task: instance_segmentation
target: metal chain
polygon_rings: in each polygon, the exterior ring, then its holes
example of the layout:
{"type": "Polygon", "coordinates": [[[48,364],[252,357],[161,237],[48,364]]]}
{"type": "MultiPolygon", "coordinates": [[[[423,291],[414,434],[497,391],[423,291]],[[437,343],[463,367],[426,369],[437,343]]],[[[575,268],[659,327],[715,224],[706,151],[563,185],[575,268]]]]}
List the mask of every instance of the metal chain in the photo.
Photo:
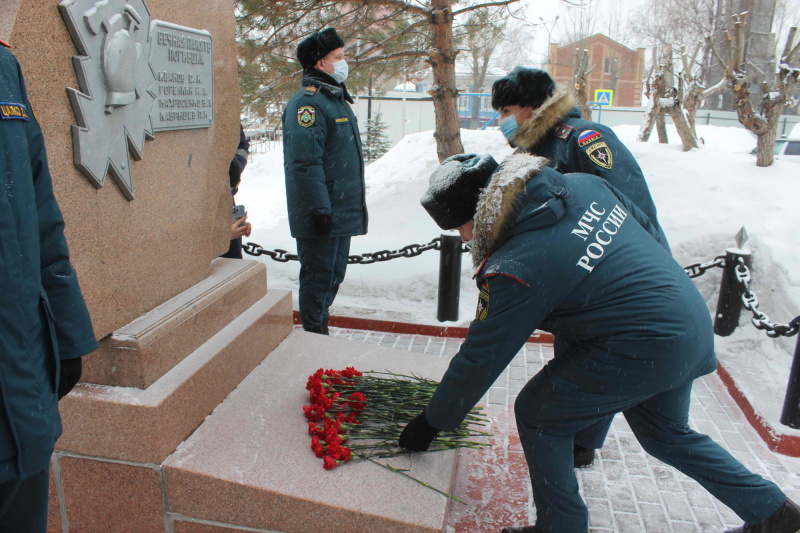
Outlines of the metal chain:
{"type": "Polygon", "coordinates": [[[725,256],[721,255],[716,257],[714,260],[703,263],[694,263],[682,268],[686,271],[690,278],[694,278],[703,275],[708,270],[712,268],[724,268],[725,264],[725,256]]]}
{"type": "Polygon", "coordinates": [[[359,255],[350,255],[348,258],[348,264],[371,264],[377,262],[381,262],[403,257],[409,258],[417,256],[428,250],[439,250],[441,247],[441,238],[435,238],[430,243],[423,245],[413,244],[394,251],[384,250],[372,253],[366,253],[359,255]]]}
{"type": "MultiPolygon", "coordinates": [[[[369,264],[391,260],[401,257],[410,258],[415,257],[429,250],[441,250],[441,238],[435,238],[430,243],[422,245],[418,244],[409,245],[394,251],[387,250],[348,256],[348,264],[369,264]]],[[[257,256],[266,255],[276,261],[281,262],[296,261],[300,259],[297,254],[291,254],[285,250],[277,249],[273,251],[264,249],[263,247],[257,244],[249,242],[243,245],[243,251],[250,255],[257,256]]],[[[461,252],[463,253],[470,250],[466,245],[462,245],[461,252]]]]}
{"type": "Polygon", "coordinates": [[[243,244],[243,251],[250,255],[257,256],[266,255],[279,262],[287,262],[291,260],[297,261],[300,258],[295,254],[291,254],[285,250],[277,249],[273,251],[263,249],[263,247],[257,244],[248,242],[249,243],[243,244]]]}
{"type": "MultiPolygon", "coordinates": [[[[753,313],[752,323],[758,330],[766,330],[768,336],[773,338],[781,336],[791,337],[797,334],[800,329],[800,316],[796,317],[787,324],[774,323],[758,307],[759,303],[756,295],[750,287],[751,276],[748,268],[743,259],[739,256],[735,271],[737,279],[743,286],[742,302],[745,309],[753,313]]],[[[368,264],[387,261],[401,257],[410,258],[418,256],[428,250],[441,250],[441,238],[435,238],[430,243],[422,245],[416,244],[409,245],[394,251],[385,250],[357,255],[349,255],[347,264],[368,264]]],[[[243,245],[243,251],[250,255],[257,256],[266,255],[278,262],[299,261],[298,256],[282,249],[268,250],[257,244],[249,242],[243,245]]],[[[721,255],[705,263],[695,263],[682,267],[690,278],[699,277],[711,268],[725,268],[725,256],[721,255]]],[[[461,247],[461,253],[468,253],[472,247],[464,242],[461,247]]]]}
{"type": "Polygon", "coordinates": [[[751,311],[753,315],[751,321],[756,328],[760,330],[765,330],[768,336],[774,338],[781,336],[791,337],[797,334],[800,329],[800,316],[796,317],[787,324],[776,323],[771,321],[768,315],[767,315],[758,308],[759,304],[758,298],[750,286],[751,277],[750,270],[744,262],[743,258],[739,257],[735,269],[736,278],[742,285],[744,289],[742,295],[742,302],[745,309],[751,311]]]}

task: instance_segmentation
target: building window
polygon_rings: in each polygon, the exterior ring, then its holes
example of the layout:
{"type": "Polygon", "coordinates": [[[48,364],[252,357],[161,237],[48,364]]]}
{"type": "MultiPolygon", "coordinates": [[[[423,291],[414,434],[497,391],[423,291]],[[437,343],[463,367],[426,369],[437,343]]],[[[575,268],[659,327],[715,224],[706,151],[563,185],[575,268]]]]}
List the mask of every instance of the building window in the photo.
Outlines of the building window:
{"type": "Polygon", "coordinates": [[[606,57],[604,61],[604,74],[611,74],[612,70],[612,63],[614,60],[614,58],[608,57],[606,57]]]}

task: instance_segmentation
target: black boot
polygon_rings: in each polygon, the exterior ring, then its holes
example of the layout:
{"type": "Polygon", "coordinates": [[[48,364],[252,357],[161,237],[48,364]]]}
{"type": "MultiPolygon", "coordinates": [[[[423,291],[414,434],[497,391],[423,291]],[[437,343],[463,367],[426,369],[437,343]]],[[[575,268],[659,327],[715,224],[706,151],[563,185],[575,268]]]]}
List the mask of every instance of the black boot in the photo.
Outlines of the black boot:
{"type": "Polygon", "coordinates": [[[322,334],[325,335],[329,335],[329,317],[326,317],[323,322],[322,327],[322,334]]]}
{"type": "Polygon", "coordinates": [[[579,445],[575,444],[574,447],[573,459],[575,468],[583,468],[591,466],[595,458],[595,450],[591,448],[585,448],[579,445]]]}
{"type": "Polygon", "coordinates": [[[520,527],[511,527],[503,528],[501,533],[544,533],[540,529],[535,526],[522,526],[520,527]]]}
{"type": "Polygon", "coordinates": [[[327,335],[327,331],[325,330],[324,329],[324,324],[317,326],[304,327],[305,331],[318,334],[327,335]]]}
{"type": "Polygon", "coordinates": [[[800,532],[800,507],[791,500],[788,497],[783,504],[766,520],[758,524],[751,525],[745,524],[738,528],[728,530],[724,533],[796,533],[800,532]]]}

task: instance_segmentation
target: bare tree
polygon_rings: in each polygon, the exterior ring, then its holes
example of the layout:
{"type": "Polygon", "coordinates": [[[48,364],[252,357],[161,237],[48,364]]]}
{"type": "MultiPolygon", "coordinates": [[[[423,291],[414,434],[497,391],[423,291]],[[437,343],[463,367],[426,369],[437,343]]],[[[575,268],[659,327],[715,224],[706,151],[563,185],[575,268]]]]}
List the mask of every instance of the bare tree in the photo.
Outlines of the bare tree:
{"type": "Polygon", "coordinates": [[[704,42],[698,42],[691,56],[687,53],[687,49],[685,45],[681,45],[681,55],[682,71],[680,74],[680,78],[683,84],[683,106],[685,110],[688,123],[694,136],[699,139],[696,130],[696,113],[698,108],[701,107],[706,98],[720,91],[725,85],[725,78],[720,79],[720,81],[711,87],[705,87],[701,82],[701,74],[702,69],[699,68],[698,57],[703,47],[704,42]]]}
{"type": "Polygon", "coordinates": [[[664,61],[664,54],[659,62],[658,48],[653,47],[651,65],[646,82],[646,94],[649,103],[636,141],[644,142],[648,141],[654,126],[658,135],[659,143],[666,144],[668,139],[664,114],[664,103],[670,104],[665,94],[670,83],[671,74],[667,67],[669,62],[664,61]]]}
{"type": "Polygon", "coordinates": [[[587,78],[595,66],[589,67],[589,50],[576,48],[575,55],[574,84],[576,99],[581,110],[582,119],[591,120],[592,116],[591,110],[588,105],[589,98],[588,93],[587,78]]]}
{"type": "Polygon", "coordinates": [[[563,40],[567,43],[574,43],[582,40],[596,33],[600,19],[596,5],[596,3],[590,2],[580,4],[566,3],[561,5],[563,14],[561,25],[563,29],[563,40]]]}
{"type": "MultiPolygon", "coordinates": [[[[684,99],[683,80],[679,76],[677,85],[664,86],[660,98],[661,104],[661,108],[667,112],[671,117],[684,147],[684,152],[698,147],[698,142],[692,128],[688,122],[683,110],[684,99]]],[[[669,45],[665,51],[661,76],[663,80],[671,79],[672,81],[676,80],[674,76],[668,76],[673,72],[672,49],[669,45]]]]}
{"type": "Polygon", "coordinates": [[[657,94],[654,87],[654,74],[657,63],[657,48],[652,47],[652,57],[649,71],[645,81],[645,95],[649,101],[636,140],[639,142],[648,142],[653,128],[656,122],[656,117],[660,110],[657,94]]]}
{"type": "Polygon", "coordinates": [[[538,25],[530,24],[524,21],[513,20],[509,23],[504,34],[504,39],[500,44],[493,60],[493,62],[496,66],[505,70],[510,70],[517,65],[529,63],[532,54],[535,34],[538,25]]]}
{"type": "Polygon", "coordinates": [[[648,47],[672,45],[676,43],[683,43],[696,42],[713,33],[715,28],[715,10],[716,0],[647,0],[633,11],[628,28],[632,36],[637,38],[643,44],[648,47]]]}
{"type": "Polygon", "coordinates": [[[455,34],[455,38],[464,57],[462,61],[471,71],[471,77],[470,92],[476,95],[471,97],[472,121],[471,128],[479,127],[481,108],[481,99],[477,94],[483,91],[488,68],[496,52],[505,40],[505,31],[508,24],[508,10],[504,8],[492,8],[470,13],[465,23],[458,27],[455,34]]]}
{"type": "Polygon", "coordinates": [[[784,109],[792,104],[791,96],[800,76],[800,68],[791,66],[793,61],[797,58],[800,51],[800,42],[796,43],[797,27],[793,27],[789,30],[785,45],[779,57],[774,87],[771,91],[765,80],[761,87],[762,97],[760,112],[754,110],[750,101],[749,77],[746,71],[745,56],[745,40],[747,17],[747,12],[734,16],[733,36],[727,31],[725,35],[730,45],[730,55],[726,62],[714,46],[711,37],[708,41],[716,58],[723,67],[727,83],[733,94],[734,104],[740,123],[757,136],[757,166],[763,167],[772,165],[774,158],[773,150],[780,116],[784,109]]]}

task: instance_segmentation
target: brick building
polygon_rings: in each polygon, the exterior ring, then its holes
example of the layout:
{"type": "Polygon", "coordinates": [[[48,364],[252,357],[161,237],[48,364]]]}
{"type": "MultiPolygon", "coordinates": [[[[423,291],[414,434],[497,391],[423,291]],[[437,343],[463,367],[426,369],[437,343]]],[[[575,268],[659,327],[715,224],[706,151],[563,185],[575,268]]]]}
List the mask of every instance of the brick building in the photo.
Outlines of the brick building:
{"type": "Polygon", "coordinates": [[[595,90],[614,90],[612,105],[626,107],[641,107],[642,82],[644,78],[645,48],[632,50],[602,34],[595,34],[584,39],[560,47],[554,43],[550,44],[548,69],[555,82],[573,85],[575,49],[588,49],[590,56],[590,67],[594,67],[588,78],[588,93],[590,98],[594,98],[595,90]]]}

